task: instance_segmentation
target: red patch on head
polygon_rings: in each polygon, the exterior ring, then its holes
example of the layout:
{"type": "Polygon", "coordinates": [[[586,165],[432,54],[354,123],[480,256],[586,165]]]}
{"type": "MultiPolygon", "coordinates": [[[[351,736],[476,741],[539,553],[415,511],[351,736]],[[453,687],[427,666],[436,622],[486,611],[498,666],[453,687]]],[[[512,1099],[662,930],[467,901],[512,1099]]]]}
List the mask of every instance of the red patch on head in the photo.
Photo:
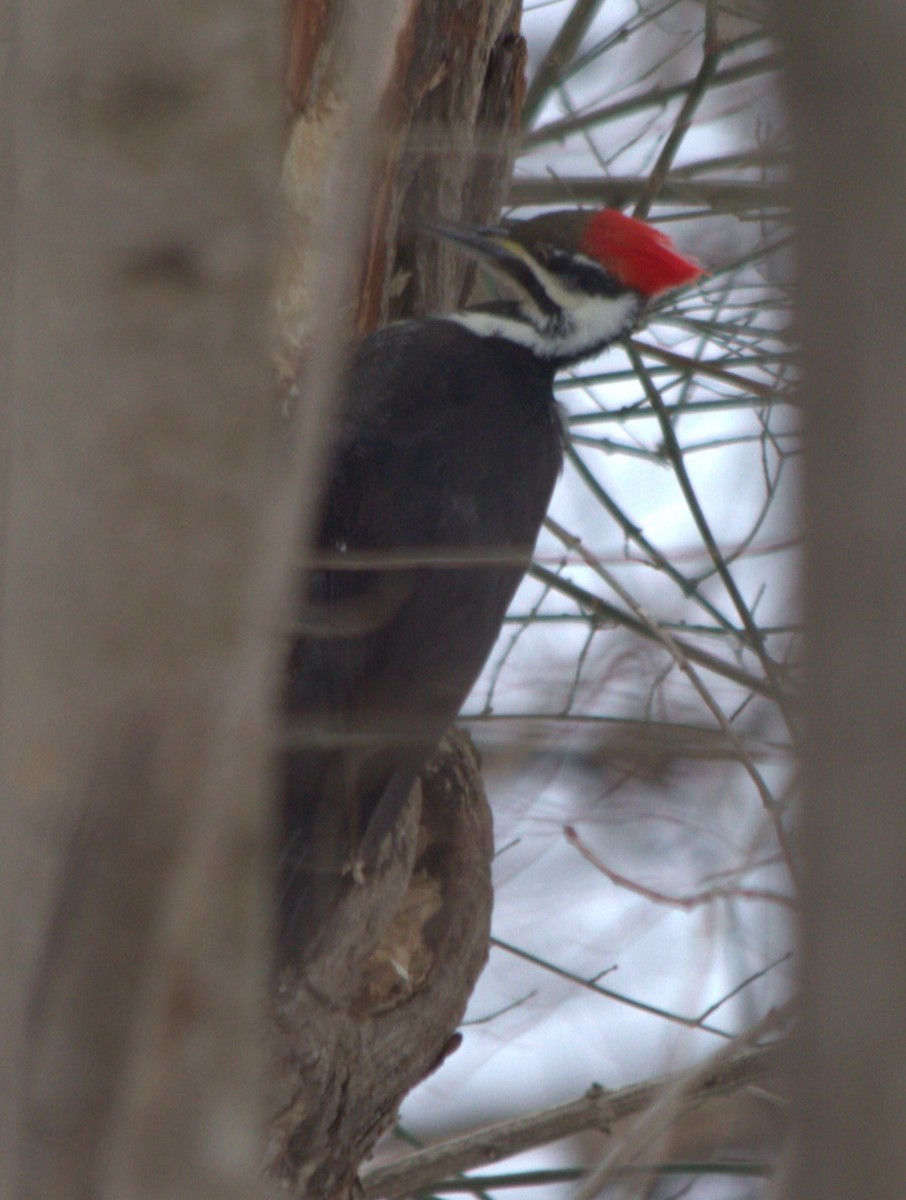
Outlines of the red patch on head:
{"type": "Polygon", "coordinates": [[[581,237],[579,250],[598,261],[622,283],[648,298],[692,282],[705,273],[697,263],[679,254],[669,237],[645,222],[625,215],[615,210],[607,209],[593,215],[589,220],[581,237]]]}

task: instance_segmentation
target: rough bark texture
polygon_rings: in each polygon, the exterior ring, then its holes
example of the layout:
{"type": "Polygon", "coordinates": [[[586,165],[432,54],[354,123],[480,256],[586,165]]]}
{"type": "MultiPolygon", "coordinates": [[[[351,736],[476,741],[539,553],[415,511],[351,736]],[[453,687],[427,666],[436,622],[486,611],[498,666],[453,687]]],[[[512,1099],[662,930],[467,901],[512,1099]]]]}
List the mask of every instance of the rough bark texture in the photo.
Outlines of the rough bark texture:
{"type": "MultiPolygon", "coordinates": [[[[369,243],[364,267],[357,322],[359,332],[366,332],[392,319],[448,309],[458,303],[465,279],[461,256],[431,240],[416,241],[414,223],[420,218],[438,216],[486,222],[496,220],[509,185],[514,143],[524,91],[525,44],[518,32],[521,0],[409,0],[402,8],[390,81],[382,102],[379,125],[381,139],[373,185],[369,243]]],[[[286,260],[278,306],[286,372],[292,376],[304,351],[311,308],[318,300],[317,284],[307,266],[320,237],[322,195],[333,143],[355,83],[343,76],[343,57],[330,35],[339,27],[338,3],[307,4],[297,0],[291,14],[290,96],[295,112],[285,167],[292,249],[286,260]]]]}
{"type": "MultiPolygon", "coordinates": [[[[337,911],[326,945],[300,976],[282,978],[274,1004],[274,1115],[268,1159],[269,1176],[305,1195],[339,1197],[351,1194],[359,1166],[393,1118],[402,1099],[446,1054],[487,953],[491,903],[490,870],[492,851],[490,816],[472,748],[460,734],[446,740],[389,842],[382,865],[337,911]]],[[[361,333],[394,318],[455,307],[468,280],[460,257],[414,236],[413,221],[439,215],[488,223],[496,219],[510,179],[512,145],[523,95],[524,44],[518,32],[519,0],[406,0],[396,7],[396,43],[380,108],[380,139],[371,168],[371,210],[356,325],[361,333]]],[[[325,181],[330,176],[333,144],[355,94],[355,81],[344,77],[343,18],[349,16],[349,4],[298,0],[291,10],[288,77],[293,118],[285,167],[291,245],[277,299],[284,378],[293,379],[306,352],[321,282],[311,269],[323,236],[325,181]]]]}
{"type": "Polygon", "coordinates": [[[474,750],[465,735],[456,731],[447,737],[388,844],[382,864],[337,915],[319,955],[300,975],[284,974],[274,1001],[274,1098],[268,1166],[271,1176],[305,1196],[349,1196],[358,1168],[382,1133],[392,1126],[401,1099],[413,1085],[433,1070],[456,1045],[454,1032],[470,992],[486,959],[492,896],[489,865],[493,850],[491,821],[474,750]]]}
{"type": "Polygon", "coordinates": [[[903,1194],[906,1187],[906,807],[906,470],[906,342],[902,333],[906,300],[906,127],[902,118],[906,99],[906,9],[880,0],[832,0],[817,10],[805,5],[777,5],[778,21],[788,40],[787,70],[796,149],[800,255],[800,317],[805,355],[803,398],[808,425],[804,496],[807,535],[807,803],[802,840],[807,869],[803,916],[803,1001],[798,1022],[799,1157],[788,1195],[799,1200],[872,1200],[903,1194]]]}

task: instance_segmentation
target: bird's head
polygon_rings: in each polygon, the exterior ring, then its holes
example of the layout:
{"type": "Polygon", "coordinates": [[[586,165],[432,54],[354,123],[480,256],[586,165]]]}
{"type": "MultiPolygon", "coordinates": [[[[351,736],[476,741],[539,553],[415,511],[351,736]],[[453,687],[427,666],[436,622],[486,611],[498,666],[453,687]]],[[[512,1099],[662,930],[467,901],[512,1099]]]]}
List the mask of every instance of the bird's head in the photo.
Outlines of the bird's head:
{"type": "Polygon", "coordinates": [[[457,314],[454,318],[481,335],[503,337],[526,346],[538,356],[561,366],[588,357],[629,332],[647,303],[664,292],[690,284],[705,272],[698,264],[680,254],[667,236],[645,222],[606,208],[596,212],[573,210],[546,213],[525,221],[508,221],[497,227],[478,227],[439,221],[426,224],[428,231],[455,242],[516,287],[516,302],[484,304],[457,314]]]}

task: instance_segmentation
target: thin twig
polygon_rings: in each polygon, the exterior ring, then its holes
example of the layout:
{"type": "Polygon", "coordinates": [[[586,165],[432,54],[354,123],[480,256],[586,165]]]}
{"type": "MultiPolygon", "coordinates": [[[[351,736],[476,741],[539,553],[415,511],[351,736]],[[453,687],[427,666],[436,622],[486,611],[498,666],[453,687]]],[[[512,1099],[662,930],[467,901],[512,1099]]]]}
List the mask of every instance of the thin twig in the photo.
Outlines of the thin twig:
{"type": "MultiPolygon", "coordinates": [[[[646,625],[631,614],[620,609],[562,576],[557,575],[535,562],[528,571],[532,577],[572,599],[583,608],[600,619],[618,624],[651,641],[660,642],[660,638],[646,625]]],[[[687,659],[710,671],[769,698],[774,698],[773,690],[767,682],[730,662],[682,640],[674,639],[687,659]]]]}
{"type": "MultiPolygon", "coordinates": [[[[679,353],[632,338],[627,344],[639,353],[691,375],[713,378],[732,385],[749,394],[773,402],[778,401],[777,388],[759,383],[708,360],[693,359],[679,353]]],[[[684,405],[682,411],[689,411],[694,406],[684,405]]]]}
{"type": "MultiPolygon", "coordinates": [[[[539,178],[527,177],[514,180],[508,199],[512,208],[562,203],[603,205],[619,208],[644,195],[649,179],[638,176],[577,176],[559,175],[539,178]]],[[[679,207],[706,208],[716,212],[738,214],[788,208],[783,183],[723,179],[691,180],[673,178],[663,183],[658,195],[661,201],[679,207]]]]}
{"type": "Polygon", "coordinates": [[[662,190],[671,166],[686,134],[691,127],[693,117],[714,79],[723,49],[716,35],[716,12],[713,0],[708,0],[706,11],[706,22],[702,63],[698,74],[688,90],[672,129],[650,174],[642,193],[635,206],[633,215],[638,218],[646,218],[655,199],[662,190]]]}
{"type": "Polygon", "coordinates": [[[717,1095],[735,1091],[776,1076],[784,1061],[785,1047],[780,1043],[736,1054],[714,1066],[681,1071],[610,1092],[596,1086],[575,1101],[506,1121],[408,1156],[396,1162],[367,1172],[361,1180],[364,1200],[390,1200],[429,1188],[436,1179],[489,1164],[588,1129],[610,1129],[615,1123],[648,1109],[664,1094],[676,1094],[679,1105],[686,1110],[717,1095]]]}
{"type": "MultiPolygon", "coordinates": [[[[588,1176],[588,1170],[581,1168],[562,1168],[476,1176],[436,1181],[430,1185],[431,1194],[467,1193],[472,1194],[489,1192],[501,1189],[546,1186],[553,1184],[575,1182],[588,1176]]],[[[773,1174],[774,1167],[764,1161],[728,1160],[713,1159],[704,1161],[689,1161],[657,1162],[629,1165],[616,1169],[615,1176],[649,1173],[655,1175],[714,1175],[763,1178],[773,1174]]]]}
{"type": "Polygon", "coordinates": [[[673,176],[687,176],[716,171],[757,169],[763,173],[766,169],[788,165],[790,158],[790,150],[781,148],[769,148],[761,146],[754,150],[749,150],[678,165],[673,168],[673,176]]]}
{"type": "Polygon", "coordinates": [[[616,593],[625,604],[632,609],[638,621],[649,629],[650,633],[662,643],[691,683],[737,753],[740,761],[752,780],[773,826],[791,878],[796,884],[799,879],[797,860],[783,824],[781,809],[746,747],[720,706],[692,666],[685,651],[668,631],[662,628],[600,562],[586,550],[581,541],[548,516],[545,524],[567,547],[582,555],[584,560],[616,593]]]}
{"type": "MultiPolygon", "coordinates": [[[[571,134],[652,107],[662,107],[674,99],[685,94],[695,83],[695,79],[667,87],[658,87],[604,107],[549,123],[527,135],[523,144],[523,149],[531,149],[551,142],[563,140],[571,134]]],[[[714,87],[734,84],[775,70],[783,63],[781,54],[772,53],[755,60],[716,72],[709,86],[714,87]]]]}
{"type": "Polygon", "coordinates": [[[699,591],[694,582],[683,575],[671,560],[656,547],[644,534],[641,528],[632,521],[606,490],[578,453],[573,445],[569,444],[566,451],[567,458],[596,499],[618,524],[628,539],[636,544],[649,559],[652,565],[669,577],[679,586],[684,596],[694,599],[723,629],[737,637],[742,638],[742,632],[704,595],[699,591]]]}
{"type": "Polygon", "coordinates": [[[540,65],[527,91],[522,112],[522,120],[524,127],[530,124],[550,94],[559,84],[564,74],[569,68],[582,40],[589,28],[604,0],[576,0],[540,65]]]}
{"type": "Polygon", "coordinates": [[[772,694],[783,715],[791,734],[795,737],[796,726],[785,682],[781,678],[778,666],[768,653],[762,635],[725,561],[700,504],[685,466],[683,452],[659,391],[650,377],[638,352],[629,344],[626,351],[641,380],[647,396],[659,420],[666,448],[688,507],[723,584],[741,619],[749,642],[758,656],[772,689],[772,694]]]}
{"type": "MultiPolygon", "coordinates": [[[[618,1142],[612,1148],[598,1167],[591,1172],[575,1194],[575,1200],[594,1200],[615,1172],[635,1159],[645,1146],[658,1139],[689,1105],[690,1091],[698,1104],[707,1097],[698,1093],[697,1083],[711,1078],[713,1073],[730,1069],[734,1062],[745,1062],[747,1053],[740,1054],[731,1047],[725,1047],[703,1064],[661,1088],[618,1142]]],[[[769,1031],[777,1027],[781,1014],[771,1012],[744,1038],[744,1043],[750,1044],[769,1031]]]]}
{"type": "Polygon", "coordinates": [[[798,909],[796,902],[788,896],[777,892],[760,889],[729,887],[715,887],[702,892],[684,896],[672,896],[634,881],[608,867],[585,842],[571,825],[565,825],[564,830],[565,839],[589,862],[616,886],[648,899],[655,903],[688,911],[724,899],[739,900],[739,899],[764,901],[783,905],[794,910],[798,909]]]}
{"type": "Polygon", "coordinates": [[[702,1015],[703,1018],[710,1016],[747,988],[753,983],[763,978],[769,973],[790,960],[793,956],[793,951],[787,951],[768,965],[753,972],[718,1000],[708,1007],[702,1015]]]}
{"type": "Polygon", "coordinates": [[[602,972],[591,979],[584,978],[530,952],[493,936],[490,943],[497,948],[534,965],[549,973],[573,983],[584,989],[647,1014],[690,1029],[699,1029],[728,1041],[733,1041],[733,1034],[719,1027],[703,1022],[701,1015],[688,1017],[601,986],[597,981],[609,972],[602,972]]]}

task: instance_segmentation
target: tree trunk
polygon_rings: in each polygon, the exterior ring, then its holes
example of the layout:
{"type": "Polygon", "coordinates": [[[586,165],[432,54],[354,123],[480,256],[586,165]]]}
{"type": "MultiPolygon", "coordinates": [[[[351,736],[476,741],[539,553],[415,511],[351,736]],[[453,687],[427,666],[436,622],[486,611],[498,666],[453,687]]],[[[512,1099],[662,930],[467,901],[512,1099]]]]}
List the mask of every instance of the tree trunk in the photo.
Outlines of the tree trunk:
{"type": "Polygon", "coordinates": [[[261,546],[272,417],[268,352],[269,270],[279,129],[276,33],[263,6],[172,1],[146,6],[103,0],[32,0],[20,6],[18,64],[15,386],[5,524],[2,608],[2,784],[8,823],[0,850],[13,933],[13,971],[5,974],[4,1042],[26,1049],[4,1078],[4,1164],[15,1197],[249,1197],[256,1187],[261,1111],[261,1017],[265,987],[265,841],[270,828],[264,787],[274,618],[283,577],[270,564],[290,558],[290,544],[261,546]]]}
{"type": "MultiPolygon", "coordinates": [[[[416,242],[414,224],[419,217],[465,218],[488,224],[496,219],[510,179],[513,145],[523,93],[524,45],[518,33],[519,5],[515,0],[431,0],[385,6],[380,25],[393,33],[389,54],[380,38],[364,46],[369,59],[384,62],[384,82],[371,98],[373,125],[357,157],[360,177],[340,190],[335,185],[345,132],[363,109],[361,70],[352,70],[362,18],[373,10],[352,3],[298,3],[291,9],[289,91],[295,114],[284,173],[290,212],[290,245],[277,298],[287,399],[312,401],[312,360],[324,355],[323,309],[332,258],[348,255],[349,229],[336,219],[351,190],[360,189],[367,213],[360,281],[352,299],[359,333],[395,318],[455,307],[467,283],[461,259],[438,245],[416,242]],[[306,361],[306,386],[301,393],[297,381],[300,360],[306,361]]],[[[382,862],[332,916],[329,936],[313,962],[283,978],[274,1002],[273,1115],[268,1161],[271,1177],[305,1195],[343,1197],[353,1193],[358,1168],[394,1117],[402,1098],[456,1046],[455,1030],[487,954],[491,904],[491,818],[471,742],[456,735],[447,739],[389,840],[382,862]]]]}
{"type": "Polygon", "coordinates": [[[807,869],[803,931],[803,1002],[799,1025],[798,1075],[800,1147],[790,1194],[800,1200],[866,1200],[903,1194],[906,1184],[906,792],[906,402],[906,345],[902,328],[906,302],[906,137],[902,113],[906,104],[906,11],[896,4],[834,0],[818,11],[802,5],[780,5],[777,12],[789,43],[788,78],[796,147],[800,261],[800,320],[805,349],[804,401],[809,432],[804,491],[807,543],[808,684],[807,801],[802,840],[807,869]]]}

